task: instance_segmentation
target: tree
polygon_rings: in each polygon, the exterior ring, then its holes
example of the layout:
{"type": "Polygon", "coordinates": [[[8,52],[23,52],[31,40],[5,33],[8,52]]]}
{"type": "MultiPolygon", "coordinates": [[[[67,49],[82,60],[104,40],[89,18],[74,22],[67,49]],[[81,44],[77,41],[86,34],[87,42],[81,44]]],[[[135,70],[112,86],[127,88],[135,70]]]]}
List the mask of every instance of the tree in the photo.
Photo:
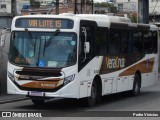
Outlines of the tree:
{"type": "Polygon", "coordinates": [[[31,0],[30,1],[31,7],[39,8],[40,6],[40,2],[39,1],[31,0]]]}
{"type": "Polygon", "coordinates": [[[131,22],[136,23],[137,23],[137,14],[138,13],[134,12],[132,13],[131,13],[129,18],[131,19],[131,22]]]}
{"type": "Polygon", "coordinates": [[[115,13],[117,12],[117,7],[116,7],[112,4],[104,2],[100,3],[95,3],[95,7],[105,7],[109,8],[110,12],[115,13]]]}
{"type": "Polygon", "coordinates": [[[112,4],[110,4],[110,8],[109,6],[111,12],[113,13],[117,13],[117,7],[116,7],[112,4]]]}

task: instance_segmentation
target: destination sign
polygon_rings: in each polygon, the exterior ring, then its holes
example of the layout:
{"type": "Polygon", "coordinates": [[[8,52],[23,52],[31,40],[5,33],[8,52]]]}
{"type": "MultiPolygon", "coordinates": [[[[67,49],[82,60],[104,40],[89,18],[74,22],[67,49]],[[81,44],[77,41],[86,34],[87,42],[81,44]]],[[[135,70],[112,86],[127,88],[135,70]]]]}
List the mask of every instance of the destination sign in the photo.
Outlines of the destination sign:
{"type": "Polygon", "coordinates": [[[39,28],[54,29],[72,29],[74,24],[73,20],[67,19],[63,19],[47,18],[20,18],[16,20],[15,27],[20,28],[39,28]]]}

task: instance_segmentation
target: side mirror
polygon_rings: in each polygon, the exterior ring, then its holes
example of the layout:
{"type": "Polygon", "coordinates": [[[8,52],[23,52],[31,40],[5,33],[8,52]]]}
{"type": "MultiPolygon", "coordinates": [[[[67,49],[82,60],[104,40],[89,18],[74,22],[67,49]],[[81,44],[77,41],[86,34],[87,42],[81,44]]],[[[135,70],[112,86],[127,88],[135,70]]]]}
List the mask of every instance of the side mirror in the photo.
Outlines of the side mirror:
{"type": "Polygon", "coordinates": [[[1,36],[1,47],[4,47],[5,46],[5,42],[6,36],[7,35],[3,34],[1,36]]]}
{"type": "Polygon", "coordinates": [[[84,51],[85,53],[89,53],[90,51],[90,43],[89,42],[85,42],[84,47],[84,51]]]}

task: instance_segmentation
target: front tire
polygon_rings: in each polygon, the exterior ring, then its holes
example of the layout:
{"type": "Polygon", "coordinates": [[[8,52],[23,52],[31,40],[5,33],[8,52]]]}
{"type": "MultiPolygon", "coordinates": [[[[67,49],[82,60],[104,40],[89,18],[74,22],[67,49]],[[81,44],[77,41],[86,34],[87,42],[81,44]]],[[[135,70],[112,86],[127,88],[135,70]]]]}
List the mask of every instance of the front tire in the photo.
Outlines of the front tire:
{"type": "Polygon", "coordinates": [[[85,106],[91,107],[96,105],[95,104],[97,103],[98,92],[97,85],[95,81],[93,81],[91,89],[91,95],[83,100],[85,100],[84,103],[85,101],[85,106]]]}
{"type": "Polygon", "coordinates": [[[140,93],[141,84],[140,81],[140,76],[137,74],[135,74],[134,82],[133,85],[133,89],[131,91],[131,95],[134,96],[138,96],[140,93]]]}

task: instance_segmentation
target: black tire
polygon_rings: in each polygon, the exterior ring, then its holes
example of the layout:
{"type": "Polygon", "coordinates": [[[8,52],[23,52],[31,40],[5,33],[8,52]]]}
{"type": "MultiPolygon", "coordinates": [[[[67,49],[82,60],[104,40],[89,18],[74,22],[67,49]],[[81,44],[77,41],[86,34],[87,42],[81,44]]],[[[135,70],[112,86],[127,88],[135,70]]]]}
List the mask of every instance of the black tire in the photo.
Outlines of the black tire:
{"type": "Polygon", "coordinates": [[[91,107],[96,105],[95,104],[97,103],[98,92],[97,89],[97,85],[95,81],[93,81],[91,89],[91,96],[84,99],[85,100],[84,103],[85,101],[85,106],[91,107]]]}
{"type": "Polygon", "coordinates": [[[137,74],[135,74],[133,86],[133,89],[131,91],[131,95],[134,96],[138,96],[140,93],[141,84],[140,81],[140,76],[137,74]]]}
{"type": "Polygon", "coordinates": [[[37,105],[42,105],[45,101],[45,100],[33,99],[31,99],[34,104],[37,105]]]}

